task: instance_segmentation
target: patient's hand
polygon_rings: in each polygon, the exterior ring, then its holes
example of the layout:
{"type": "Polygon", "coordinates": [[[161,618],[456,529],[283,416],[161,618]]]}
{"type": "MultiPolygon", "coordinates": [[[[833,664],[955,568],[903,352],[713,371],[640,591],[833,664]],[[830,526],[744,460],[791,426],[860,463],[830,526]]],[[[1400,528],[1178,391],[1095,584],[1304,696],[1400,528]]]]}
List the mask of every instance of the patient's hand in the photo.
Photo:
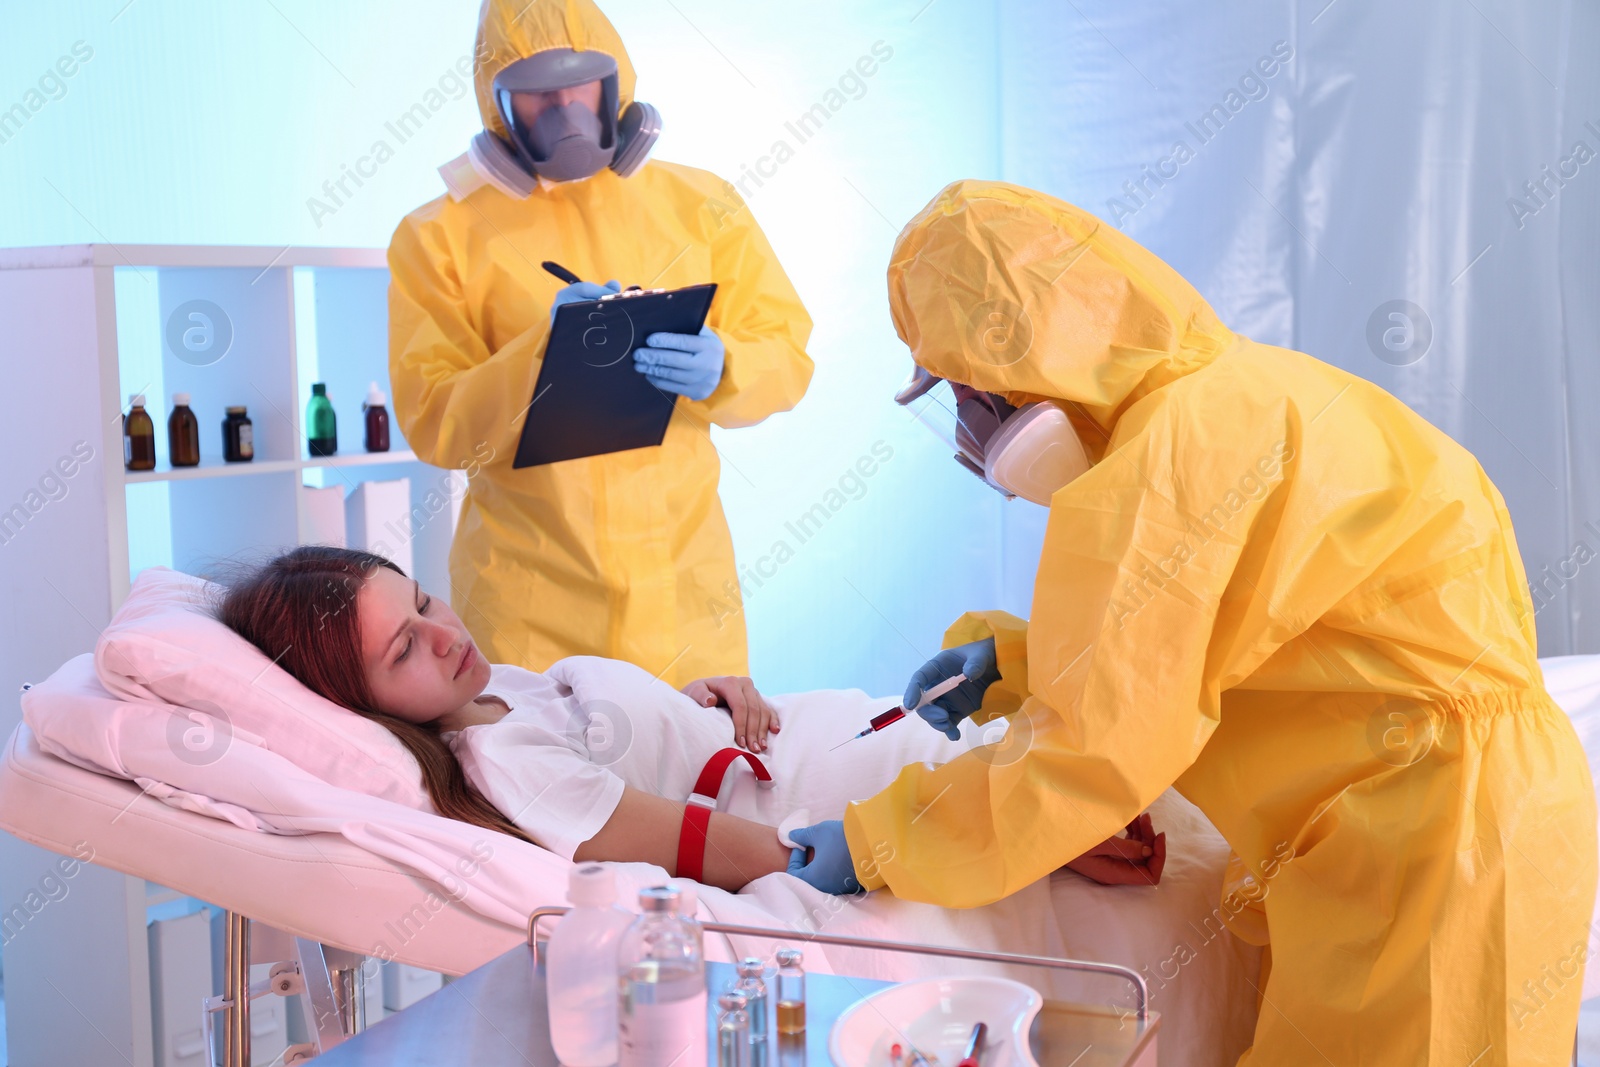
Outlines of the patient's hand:
{"type": "Polygon", "coordinates": [[[703,707],[722,706],[732,717],[737,745],[753,752],[764,752],[767,747],[767,735],[781,731],[781,725],[775,711],[756,690],[750,678],[738,676],[722,676],[694,680],[681,690],[703,707]]]}
{"type": "Polygon", "coordinates": [[[1066,864],[1067,868],[1101,884],[1155,885],[1159,882],[1166,858],[1165,835],[1154,832],[1151,817],[1145,812],[1127,826],[1127,837],[1113,837],[1066,864]]]}

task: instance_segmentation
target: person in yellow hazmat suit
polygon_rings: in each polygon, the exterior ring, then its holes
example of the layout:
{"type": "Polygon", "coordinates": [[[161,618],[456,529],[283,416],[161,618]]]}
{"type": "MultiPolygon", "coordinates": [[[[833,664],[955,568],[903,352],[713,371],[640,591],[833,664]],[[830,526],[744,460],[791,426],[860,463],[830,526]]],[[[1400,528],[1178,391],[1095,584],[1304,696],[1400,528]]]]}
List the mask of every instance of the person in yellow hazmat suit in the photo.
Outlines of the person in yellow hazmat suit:
{"type": "Polygon", "coordinates": [[[956,395],[961,460],[1003,489],[1048,504],[1050,514],[1028,623],[995,610],[969,614],[949,628],[943,651],[913,677],[905,702],[959,671],[971,679],[921,713],[941,730],[965,716],[1009,716],[1006,759],[980,748],[939,767],[913,765],[838,822],[803,829],[790,871],[831,892],[887,886],[900,897],[958,907],[982,905],[1027,886],[1118,829],[1172,785],[1207,814],[1234,850],[1217,914],[1241,937],[1270,947],[1250,1065],[1564,1065],[1571,1057],[1596,880],[1595,801],[1585,758],[1567,717],[1544,690],[1525,575],[1504,501],[1471,454],[1380,388],[1302,353],[1255,342],[1226,328],[1194,288],[1147,249],[1079,207],[1012,185],[965,181],[948,186],[900,234],[888,273],[893,322],[921,371],[912,395],[943,379],[956,395]]]}
{"type": "Polygon", "coordinates": [[[441,169],[452,190],[403,219],[389,245],[390,373],[397,421],[420,460],[470,475],[450,558],[451,602],[487,659],[541,669],[567,655],[590,654],[628,660],[678,685],[700,676],[747,673],[747,647],[730,535],[718,495],[719,462],[709,427],[743,428],[796,405],[806,390],[813,365],[804,350],[812,322],[750,211],[730,185],[703,170],[645,159],[661,123],[653,108],[634,99],[634,70],[614,28],[590,0],[490,0],[482,7],[474,60],[476,93],[485,129],[462,159],[441,169]],[[533,392],[556,306],[632,285],[666,289],[707,282],[719,287],[702,335],[654,334],[640,351],[634,368],[679,399],[662,445],[522,469],[511,467],[524,419],[540,417],[533,392]],[[550,259],[582,279],[612,279],[565,285],[540,267],[550,259]]]}

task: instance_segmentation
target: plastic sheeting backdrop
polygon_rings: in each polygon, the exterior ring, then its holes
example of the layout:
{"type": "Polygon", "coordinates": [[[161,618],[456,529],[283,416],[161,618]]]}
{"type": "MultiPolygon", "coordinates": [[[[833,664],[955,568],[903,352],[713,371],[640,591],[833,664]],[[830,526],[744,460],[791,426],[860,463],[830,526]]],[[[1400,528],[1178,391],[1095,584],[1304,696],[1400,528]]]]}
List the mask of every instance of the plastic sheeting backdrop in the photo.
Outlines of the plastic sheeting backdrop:
{"type": "MultiPolygon", "coordinates": [[[[1209,5],[1135,5],[1007,0],[1001,4],[1002,172],[1006,178],[1076,202],[1140,239],[1197,284],[1227,324],[1260,340],[1306,351],[1386,387],[1475,453],[1508,502],[1533,590],[1542,655],[1600,651],[1600,360],[1596,360],[1600,269],[1600,11],[1593,4],[1439,0],[1386,4],[1355,0],[1209,5]]],[[[1042,530],[1042,516],[1007,509],[1008,586],[1032,580],[1023,563],[1042,530]]]]}

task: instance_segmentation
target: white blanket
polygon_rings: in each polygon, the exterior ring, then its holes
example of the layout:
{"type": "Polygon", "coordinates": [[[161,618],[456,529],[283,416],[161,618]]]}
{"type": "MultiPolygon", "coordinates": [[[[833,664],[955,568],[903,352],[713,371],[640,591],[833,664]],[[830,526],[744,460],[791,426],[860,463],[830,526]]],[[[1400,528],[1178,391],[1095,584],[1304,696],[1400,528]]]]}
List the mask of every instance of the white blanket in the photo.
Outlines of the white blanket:
{"type": "MultiPolygon", "coordinates": [[[[1600,800],[1600,655],[1549,658],[1540,661],[1547,690],[1569,716],[1586,752],[1592,777],[1597,784],[1597,800],[1600,800]]],[[[1600,902],[1597,902],[1596,919],[1591,923],[1588,941],[1588,964],[1585,969],[1582,997],[1586,1001],[1600,995],[1600,967],[1595,961],[1600,958],[1600,902]]]]}
{"type": "MultiPolygon", "coordinates": [[[[1197,811],[1171,792],[1153,808],[1156,824],[1170,836],[1168,870],[1159,888],[1102,887],[1063,871],[987,908],[960,911],[902,901],[883,891],[855,901],[822,894],[786,874],[769,875],[733,894],[707,887],[700,892],[703,914],[721,921],[793,929],[812,970],[894,980],[962,972],[1004,973],[1031,983],[1048,995],[1128,1006],[1127,988],[1106,979],[1064,980],[1034,969],[1011,969],[912,955],[877,953],[805,942],[807,931],[1122,962],[1149,975],[1157,1009],[1163,1012],[1162,1065],[1230,1065],[1250,1039],[1258,955],[1226,936],[1181,965],[1167,963],[1178,941],[1190,940],[1217,902],[1226,845],[1197,811]]],[[[534,906],[564,901],[568,863],[525,842],[332,786],[237,733],[226,745],[208,744],[202,760],[183,741],[184,731],[209,728],[188,709],[113,699],[100,685],[88,656],[82,656],[24,696],[24,715],[45,749],[82,767],[135,781],[164,801],[260,831],[284,834],[332,833],[447,890],[464,906],[518,928],[534,906]],[[462,855],[489,856],[470,878],[456,873],[462,855]]],[[[647,864],[616,864],[624,897],[664,879],[665,871],[647,864]]],[[[769,952],[772,945],[751,939],[708,938],[708,956],[723,959],[769,952]]],[[[834,692],[782,697],[783,714],[795,722],[815,699],[840,700],[834,692]]],[[[865,716],[882,703],[857,693],[865,716]]]]}

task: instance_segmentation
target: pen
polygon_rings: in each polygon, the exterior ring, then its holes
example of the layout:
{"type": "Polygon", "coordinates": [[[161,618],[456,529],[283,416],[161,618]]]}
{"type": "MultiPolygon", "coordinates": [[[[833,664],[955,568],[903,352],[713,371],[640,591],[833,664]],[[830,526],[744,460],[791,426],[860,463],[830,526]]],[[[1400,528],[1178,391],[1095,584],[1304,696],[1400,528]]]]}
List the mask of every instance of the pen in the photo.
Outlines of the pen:
{"type": "MultiPolygon", "coordinates": [[[[581,278],[560,264],[549,260],[541,262],[541,267],[554,276],[568,284],[576,284],[581,282],[581,278]]],[[[638,291],[642,288],[637,285],[629,285],[625,291],[638,291]]]]}
{"type": "Polygon", "coordinates": [[[554,261],[546,260],[541,263],[542,268],[567,284],[575,284],[582,281],[577,275],[554,261]]]}

